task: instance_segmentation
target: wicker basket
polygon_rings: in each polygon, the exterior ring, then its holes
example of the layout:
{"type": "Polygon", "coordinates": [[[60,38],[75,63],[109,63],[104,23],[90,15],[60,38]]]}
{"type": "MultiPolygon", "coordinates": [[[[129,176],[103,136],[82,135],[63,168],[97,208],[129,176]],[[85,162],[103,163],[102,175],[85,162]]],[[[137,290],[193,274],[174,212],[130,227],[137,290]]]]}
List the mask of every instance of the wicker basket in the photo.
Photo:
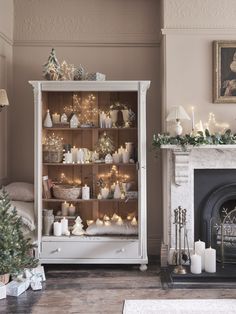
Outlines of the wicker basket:
{"type": "Polygon", "coordinates": [[[43,153],[43,162],[46,163],[61,163],[63,159],[63,152],[61,151],[50,151],[44,150],[43,153]]]}
{"type": "Polygon", "coordinates": [[[81,193],[81,189],[80,187],[76,187],[68,185],[54,185],[53,188],[53,194],[55,198],[69,200],[75,200],[79,198],[81,193]]]}
{"type": "Polygon", "coordinates": [[[9,281],[10,279],[10,274],[9,273],[7,274],[0,275],[0,282],[6,285],[9,281]]]}

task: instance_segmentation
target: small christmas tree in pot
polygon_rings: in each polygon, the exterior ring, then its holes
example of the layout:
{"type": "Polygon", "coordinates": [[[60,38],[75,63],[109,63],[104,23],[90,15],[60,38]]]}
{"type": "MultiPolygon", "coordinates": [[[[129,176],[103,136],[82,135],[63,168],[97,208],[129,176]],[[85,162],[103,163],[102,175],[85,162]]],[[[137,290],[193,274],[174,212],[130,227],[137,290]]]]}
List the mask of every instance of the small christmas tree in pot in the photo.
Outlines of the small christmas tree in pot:
{"type": "Polygon", "coordinates": [[[23,225],[21,218],[17,216],[17,212],[15,208],[12,212],[11,208],[11,204],[7,195],[4,191],[0,195],[0,282],[3,282],[5,285],[9,280],[9,275],[16,275],[22,272],[26,268],[32,268],[37,266],[38,262],[30,253],[35,246],[30,243],[30,239],[25,239],[22,230],[23,225]]]}

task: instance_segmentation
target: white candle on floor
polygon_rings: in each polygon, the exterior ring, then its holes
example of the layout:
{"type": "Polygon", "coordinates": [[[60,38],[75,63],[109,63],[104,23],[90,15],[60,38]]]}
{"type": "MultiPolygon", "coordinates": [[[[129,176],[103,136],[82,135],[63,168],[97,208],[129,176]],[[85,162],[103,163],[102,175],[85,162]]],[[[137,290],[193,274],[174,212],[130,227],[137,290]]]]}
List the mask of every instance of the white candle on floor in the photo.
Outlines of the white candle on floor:
{"type": "Polygon", "coordinates": [[[215,273],[216,271],[216,250],[210,247],[205,250],[205,271],[211,273],[215,273]]]}
{"type": "Polygon", "coordinates": [[[204,271],[205,265],[205,261],[204,263],[205,257],[205,242],[198,240],[200,241],[196,241],[195,244],[195,252],[196,254],[201,256],[202,271],[203,269],[204,271]]]}
{"type": "Polygon", "coordinates": [[[201,256],[196,254],[196,253],[191,256],[191,264],[190,269],[191,273],[196,274],[201,274],[201,256]]]}

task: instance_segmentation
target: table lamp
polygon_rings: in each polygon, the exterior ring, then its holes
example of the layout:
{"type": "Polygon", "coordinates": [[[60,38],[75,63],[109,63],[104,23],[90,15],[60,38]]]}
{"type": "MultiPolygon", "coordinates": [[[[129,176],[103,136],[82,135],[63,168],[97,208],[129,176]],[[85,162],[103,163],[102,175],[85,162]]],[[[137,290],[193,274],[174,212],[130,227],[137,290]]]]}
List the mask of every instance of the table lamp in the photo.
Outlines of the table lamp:
{"type": "Polygon", "coordinates": [[[4,106],[8,106],[9,104],[9,103],[6,91],[5,89],[0,89],[0,110],[1,112],[4,106]]]}
{"type": "Polygon", "coordinates": [[[175,120],[176,122],[175,131],[176,135],[181,135],[183,130],[182,126],[181,125],[180,120],[191,120],[189,116],[186,112],[184,108],[181,106],[175,106],[171,108],[169,113],[166,119],[166,121],[171,121],[175,120]]]}

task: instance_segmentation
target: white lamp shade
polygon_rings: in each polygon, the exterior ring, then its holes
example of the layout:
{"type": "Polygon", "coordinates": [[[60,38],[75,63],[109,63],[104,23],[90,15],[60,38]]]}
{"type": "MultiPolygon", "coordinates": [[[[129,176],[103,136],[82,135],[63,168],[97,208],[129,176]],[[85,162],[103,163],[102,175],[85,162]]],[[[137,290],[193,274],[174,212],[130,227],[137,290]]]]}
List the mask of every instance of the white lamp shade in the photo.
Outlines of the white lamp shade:
{"type": "Polygon", "coordinates": [[[190,118],[186,111],[185,110],[182,106],[176,106],[172,107],[166,119],[166,121],[178,120],[182,119],[180,120],[190,120],[190,118]]]}
{"type": "Polygon", "coordinates": [[[0,106],[8,106],[9,104],[9,103],[6,90],[4,89],[0,89],[0,106]]]}

